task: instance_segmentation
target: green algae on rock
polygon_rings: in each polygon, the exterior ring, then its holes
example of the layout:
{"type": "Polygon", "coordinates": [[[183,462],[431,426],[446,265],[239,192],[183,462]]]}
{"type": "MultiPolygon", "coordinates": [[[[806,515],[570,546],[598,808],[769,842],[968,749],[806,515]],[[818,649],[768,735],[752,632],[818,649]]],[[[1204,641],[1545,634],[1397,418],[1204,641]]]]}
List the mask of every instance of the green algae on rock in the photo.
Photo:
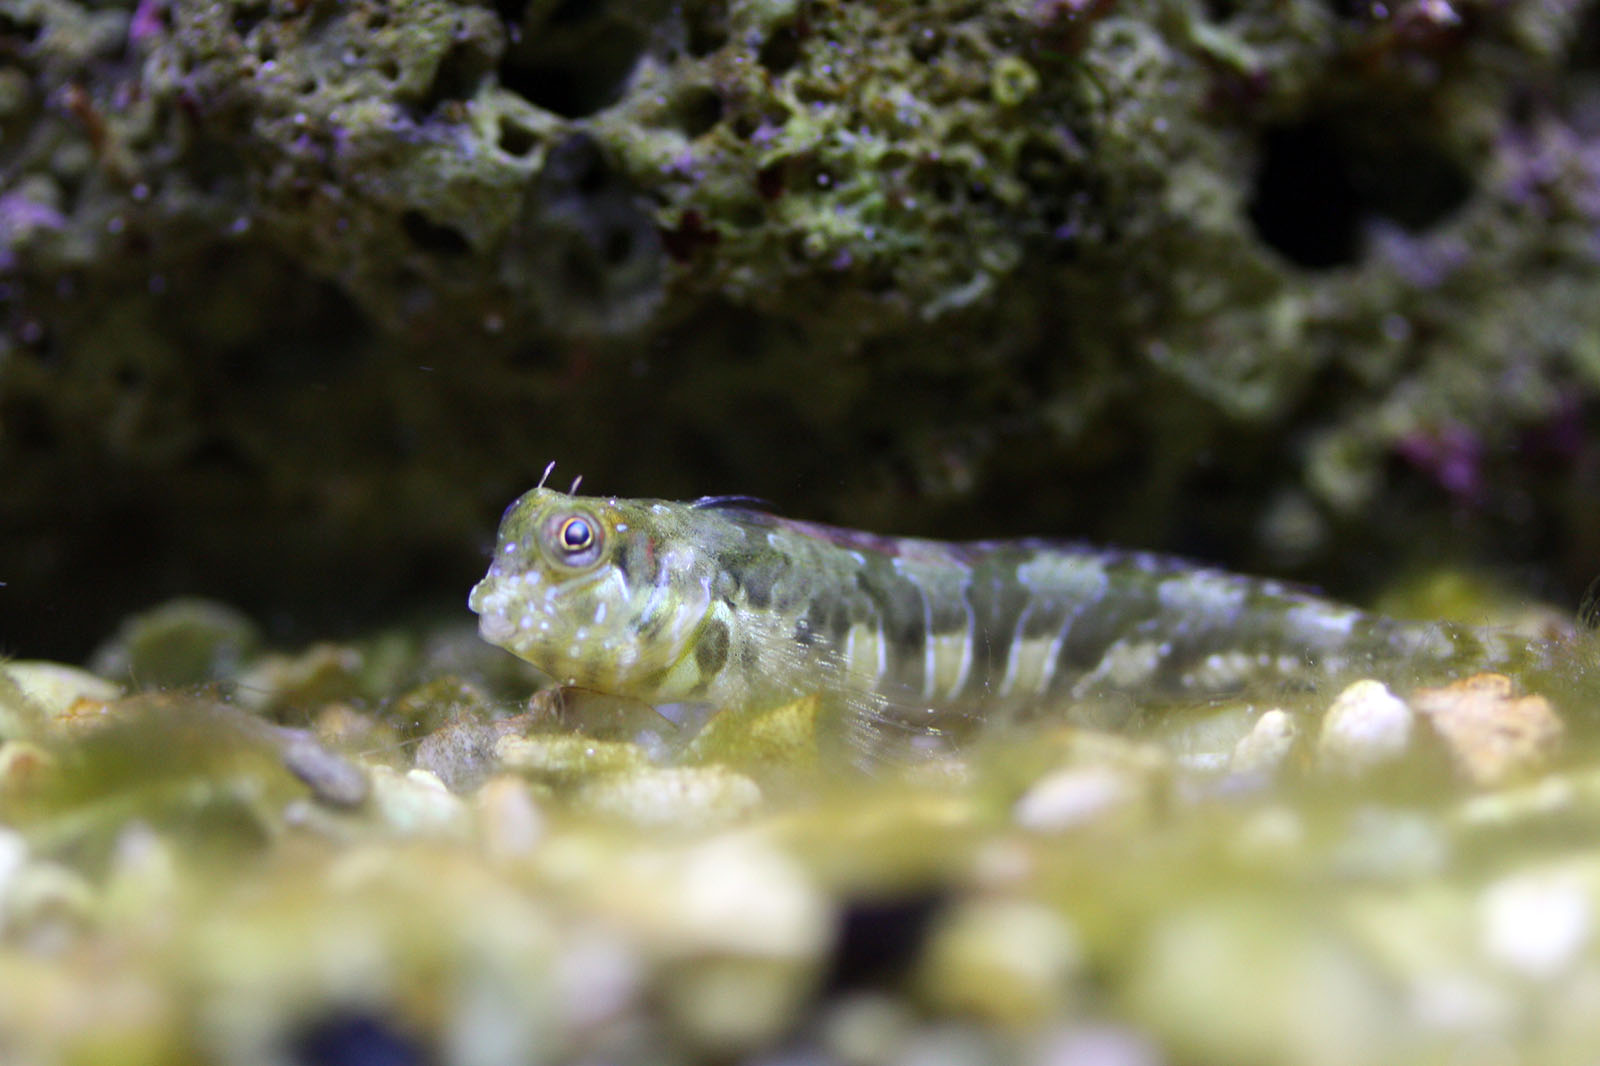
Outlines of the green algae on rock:
{"type": "Polygon", "coordinates": [[[24,3],[2,28],[12,65],[0,98],[8,178],[0,192],[0,258],[9,327],[0,334],[0,457],[16,474],[0,557],[26,559],[0,603],[8,631],[32,616],[66,642],[154,595],[151,574],[171,572],[259,610],[319,605],[330,580],[378,615],[444,556],[464,566],[494,497],[527,477],[531,457],[560,452],[621,483],[786,492],[789,506],[883,528],[973,529],[1003,502],[1009,523],[1160,547],[1207,541],[1245,570],[1297,566],[1351,589],[1369,581],[1367,548],[1384,558],[1455,529],[1463,555],[1512,565],[1536,558],[1570,585],[1591,569],[1584,405],[1596,390],[1593,156],[1580,86],[1589,78],[1582,3],[1494,8],[1415,2],[1378,15],[1312,0],[1177,10],[1161,3],[844,4],[504,5],[428,0],[323,8],[186,0],[154,6],[24,3]],[[162,560],[150,568],[100,567],[113,531],[162,560]],[[51,601],[52,582],[91,573],[104,594],[51,601]],[[64,601],[103,615],[76,629],[38,608],[64,601]],[[615,423],[639,424],[659,446],[641,453],[615,423]]]}
{"type": "Polygon", "coordinates": [[[178,599],[162,604],[129,620],[94,656],[93,667],[100,675],[127,679],[143,687],[199,685],[237,674],[239,664],[256,654],[262,640],[259,631],[245,615],[226,605],[199,599],[178,599]]]}

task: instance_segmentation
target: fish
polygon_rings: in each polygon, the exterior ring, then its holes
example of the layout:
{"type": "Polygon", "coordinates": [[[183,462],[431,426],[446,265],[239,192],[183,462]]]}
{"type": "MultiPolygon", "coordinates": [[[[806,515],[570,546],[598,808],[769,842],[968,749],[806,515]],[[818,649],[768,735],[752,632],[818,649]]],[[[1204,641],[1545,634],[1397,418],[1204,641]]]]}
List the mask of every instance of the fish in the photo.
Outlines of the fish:
{"type": "Polygon", "coordinates": [[[1440,621],[1409,621],[1369,613],[1279,580],[1235,574],[1161,554],[1038,538],[954,542],[884,535],[780,517],[741,497],[711,497],[692,502],[578,496],[539,485],[506,508],[488,571],[468,596],[483,639],[525,660],[560,685],[657,705],[698,702],[720,711],[761,711],[816,694],[860,721],[910,723],[1017,721],[1072,707],[1190,703],[1358,677],[1429,679],[1489,668],[1512,672],[1536,667],[1550,658],[1543,642],[1505,631],[1440,621]]]}

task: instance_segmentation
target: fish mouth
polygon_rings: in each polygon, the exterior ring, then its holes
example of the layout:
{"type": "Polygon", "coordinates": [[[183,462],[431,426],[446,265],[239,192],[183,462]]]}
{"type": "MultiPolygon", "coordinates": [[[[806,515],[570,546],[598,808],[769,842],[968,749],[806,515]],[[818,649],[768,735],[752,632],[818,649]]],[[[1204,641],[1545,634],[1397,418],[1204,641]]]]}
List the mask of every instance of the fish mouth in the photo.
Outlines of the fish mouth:
{"type": "Polygon", "coordinates": [[[509,597],[504,583],[488,576],[473,587],[467,601],[470,609],[479,615],[479,635],[490,643],[504,647],[510,643],[517,630],[517,622],[510,614],[508,601],[509,597]]]}
{"type": "Polygon", "coordinates": [[[490,609],[486,602],[494,593],[494,579],[486,577],[473,586],[468,597],[467,604],[470,610],[482,616],[490,609]]]}
{"type": "Polygon", "coordinates": [[[480,615],[478,628],[480,636],[486,641],[497,646],[505,647],[510,644],[516,631],[516,626],[510,619],[501,614],[486,613],[480,615]]]}

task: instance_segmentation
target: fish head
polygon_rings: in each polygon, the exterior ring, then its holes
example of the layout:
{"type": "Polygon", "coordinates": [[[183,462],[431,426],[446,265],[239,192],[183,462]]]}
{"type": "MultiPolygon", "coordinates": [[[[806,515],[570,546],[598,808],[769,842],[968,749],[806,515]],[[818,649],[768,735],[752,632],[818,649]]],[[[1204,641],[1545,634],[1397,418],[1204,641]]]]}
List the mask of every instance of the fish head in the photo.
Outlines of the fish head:
{"type": "Polygon", "coordinates": [[[689,653],[704,622],[709,584],[695,572],[693,552],[687,548],[676,504],[576,496],[538,487],[513,502],[503,516],[491,566],[469,596],[469,607],[478,614],[481,637],[519,656],[559,683],[645,699],[654,693],[651,686],[689,653]]]}

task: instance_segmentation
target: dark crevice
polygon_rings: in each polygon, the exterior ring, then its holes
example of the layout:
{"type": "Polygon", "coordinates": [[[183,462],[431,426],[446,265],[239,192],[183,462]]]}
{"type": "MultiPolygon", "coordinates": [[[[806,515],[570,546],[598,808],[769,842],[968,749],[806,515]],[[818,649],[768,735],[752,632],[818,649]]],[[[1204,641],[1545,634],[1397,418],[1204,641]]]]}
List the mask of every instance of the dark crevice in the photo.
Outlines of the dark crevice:
{"type": "Polygon", "coordinates": [[[493,69],[493,59],[477,41],[463,41],[452,46],[441,59],[427,88],[418,102],[418,111],[424,115],[432,112],[442,103],[469,99],[475,95],[486,77],[493,69]]]}
{"type": "Polygon", "coordinates": [[[10,12],[0,12],[0,41],[4,45],[0,50],[6,53],[20,53],[37,41],[43,29],[42,22],[18,17],[10,12]]]}
{"type": "Polygon", "coordinates": [[[567,198],[576,193],[583,197],[591,197],[608,186],[611,178],[611,170],[597,142],[587,134],[575,133],[562,140],[552,152],[543,174],[543,183],[547,199],[567,198]]]}
{"type": "Polygon", "coordinates": [[[264,3],[256,6],[239,9],[234,17],[232,25],[235,31],[242,41],[249,36],[253,30],[265,20],[269,13],[269,5],[264,3]]]}
{"type": "Polygon", "coordinates": [[[1248,215],[1261,239],[1291,262],[1309,269],[1325,269],[1356,263],[1361,256],[1363,231],[1370,221],[1383,218],[1418,234],[1446,220],[1469,199],[1473,186],[1463,165],[1410,123],[1340,122],[1326,116],[1267,130],[1248,215]]]}
{"type": "Polygon", "coordinates": [[[497,125],[498,134],[497,143],[500,149],[509,155],[520,158],[525,157],[532,153],[539,143],[538,135],[507,115],[500,115],[497,125]]]}
{"type": "Polygon", "coordinates": [[[710,131],[720,122],[723,114],[723,104],[720,96],[713,88],[702,86],[691,86],[682,91],[675,101],[674,112],[678,128],[689,138],[696,138],[710,131]]]}
{"type": "Polygon", "coordinates": [[[529,0],[494,0],[493,9],[508,27],[522,27],[529,0]]]}
{"type": "Polygon", "coordinates": [[[686,49],[690,55],[699,58],[715,52],[728,42],[729,37],[726,4],[718,2],[708,2],[689,6],[689,10],[685,12],[686,49]]]}
{"type": "Polygon", "coordinates": [[[781,75],[794,67],[801,57],[801,34],[795,25],[789,24],[771,31],[759,50],[756,61],[772,75],[781,75]]]}
{"type": "Polygon", "coordinates": [[[1327,0],[1328,8],[1339,18],[1345,20],[1353,20],[1370,18],[1372,14],[1372,0],[1327,0]]]}
{"type": "Polygon", "coordinates": [[[502,84],[537,106],[567,118],[584,118],[613,103],[620,97],[637,62],[644,43],[636,34],[619,29],[605,35],[604,43],[595,48],[561,55],[531,55],[524,49],[508,54],[499,71],[502,84]]]}
{"type": "Polygon", "coordinates": [[[912,35],[908,46],[911,57],[919,63],[929,63],[944,49],[945,37],[942,29],[935,26],[924,26],[916,29],[912,35]]]}
{"type": "Polygon", "coordinates": [[[415,208],[404,212],[401,217],[401,225],[408,238],[418,250],[447,257],[455,257],[467,254],[471,249],[470,244],[460,232],[451,226],[434,222],[415,208]]]}
{"type": "Polygon", "coordinates": [[[543,66],[523,66],[508,64],[501,67],[500,76],[505,87],[517,93],[533,104],[565,117],[581,117],[592,113],[592,99],[584,90],[580,77],[569,70],[543,66]]]}
{"type": "Polygon", "coordinates": [[[1311,269],[1328,268],[1355,263],[1359,254],[1361,213],[1358,197],[1343,156],[1329,130],[1322,123],[1309,123],[1270,130],[1264,139],[1263,152],[1248,213],[1260,239],[1293,263],[1311,269]]]}

